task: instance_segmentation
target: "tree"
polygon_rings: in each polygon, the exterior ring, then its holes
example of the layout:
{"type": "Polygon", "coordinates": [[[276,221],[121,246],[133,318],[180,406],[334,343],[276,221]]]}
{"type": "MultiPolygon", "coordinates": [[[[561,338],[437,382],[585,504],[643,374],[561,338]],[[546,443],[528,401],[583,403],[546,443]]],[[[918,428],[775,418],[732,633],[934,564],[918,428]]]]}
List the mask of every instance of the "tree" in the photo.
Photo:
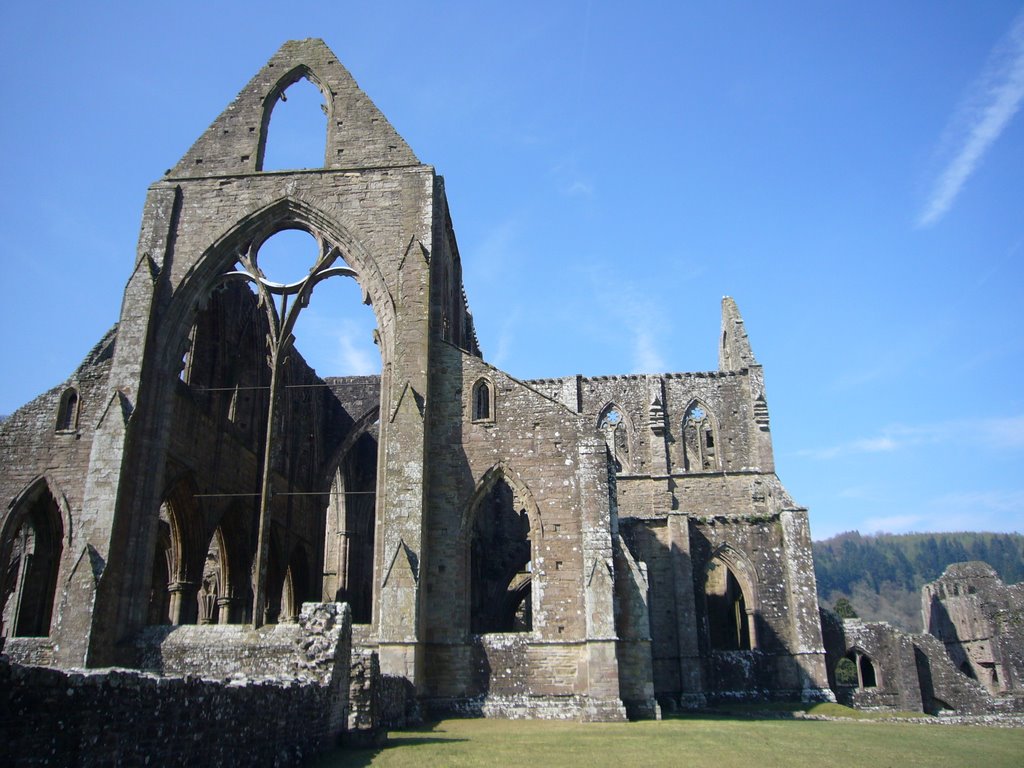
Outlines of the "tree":
{"type": "Polygon", "coordinates": [[[855,664],[851,659],[845,657],[840,659],[835,668],[835,676],[836,684],[840,686],[858,686],[858,681],[857,672],[855,664]]]}
{"type": "Polygon", "coordinates": [[[844,597],[840,597],[835,603],[833,607],[834,612],[842,618],[845,619],[853,619],[859,617],[849,600],[844,597]]]}

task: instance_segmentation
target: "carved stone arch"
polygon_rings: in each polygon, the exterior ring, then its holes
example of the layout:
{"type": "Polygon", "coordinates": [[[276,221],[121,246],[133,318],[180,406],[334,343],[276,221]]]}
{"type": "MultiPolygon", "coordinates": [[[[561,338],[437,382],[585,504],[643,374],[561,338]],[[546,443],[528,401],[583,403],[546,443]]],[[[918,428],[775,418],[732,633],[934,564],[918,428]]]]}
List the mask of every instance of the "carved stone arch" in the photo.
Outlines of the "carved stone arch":
{"type": "Polygon", "coordinates": [[[334,474],[338,467],[358,440],[370,429],[376,424],[380,416],[379,402],[354,421],[348,432],[332,453],[323,463],[323,470],[320,474],[323,485],[328,486],[332,483],[334,474]]]}
{"type": "Polygon", "coordinates": [[[221,537],[223,561],[221,565],[221,593],[219,597],[218,623],[243,623],[248,620],[252,602],[251,571],[255,555],[251,524],[246,521],[254,515],[252,507],[241,501],[236,501],[227,508],[220,518],[215,530],[221,537]]]}
{"type": "Polygon", "coordinates": [[[56,417],[55,426],[56,432],[73,432],[78,429],[81,410],[81,400],[78,388],[74,385],[70,385],[63,390],[60,397],[56,417]]]}
{"type": "Polygon", "coordinates": [[[59,511],[63,533],[62,544],[66,548],[71,546],[73,538],[73,522],[70,505],[66,496],[57,480],[48,474],[41,474],[32,479],[11,501],[8,505],[8,513],[2,529],[0,529],[1,537],[12,522],[13,511],[35,501],[44,493],[48,493],[56,504],[59,511]]]}
{"type": "Polygon", "coordinates": [[[528,487],[517,472],[504,462],[500,461],[491,466],[482,476],[478,482],[472,496],[463,513],[460,526],[460,538],[470,535],[474,516],[481,502],[499,480],[504,480],[512,489],[515,495],[516,506],[525,509],[530,518],[531,531],[535,531],[539,535],[543,535],[543,522],[538,505],[528,487]]]}
{"type": "Polygon", "coordinates": [[[206,555],[198,591],[198,620],[200,624],[227,623],[227,621],[220,621],[219,614],[222,604],[222,599],[229,593],[230,587],[229,558],[226,541],[219,524],[214,529],[206,547],[206,555]]]}
{"type": "Polygon", "coordinates": [[[282,586],[281,605],[278,621],[288,623],[294,623],[298,618],[302,603],[309,598],[311,591],[310,559],[303,543],[297,542],[292,548],[285,567],[284,580],[282,586]]]}
{"type": "MultiPolygon", "coordinates": [[[[284,91],[304,78],[317,87],[323,97],[327,115],[327,124],[324,131],[329,130],[334,112],[334,100],[330,88],[325,84],[325,80],[316,73],[314,69],[305,63],[301,63],[289,70],[277,80],[275,84],[269,88],[263,100],[259,139],[257,148],[256,167],[257,171],[262,171],[263,167],[267,140],[273,110],[284,91]]],[[[327,160],[326,153],[329,145],[325,132],[325,156],[322,168],[327,166],[327,160]]]]}
{"type": "Polygon", "coordinates": [[[174,578],[186,582],[197,582],[201,577],[203,563],[209,538],[205,533],[197,498],[198,491],[194,477],[189,469],[178,473],[166,484],[166,489],[162,497],[161,509],[165,506],[171,514],[172,544],[174,546],[175,566],[174,578]]]}
{"type": "Polygon", "coordinates": [[[858,644],[853,644],[846,653],[843,658],[853,662],[856,671],[858,688],[873,688],[882,686],[882,676],[880,666],[874,656],[858,644]]]}
{"type": "Polygon", "coordinates": [[[755,567],[746,554],[727,543],[718,546],[712,553],[712,559],[716,558],[722,561],[735,572],[740,580],[752,609],[756,609],[760,607],[759,588],[759,578],[755,567]]]}
{"type": "Polygon", "coordinates": [[[70,517],[65,496],[53,488],[51,480],[44,475],[33,480],[10,503],[0,534],[0,632],[6,636],[49,636],[63,554],[69,541],[70,517]]]}
{"type": "Polygon", "coordinates": [[[188,336],[196,315],[205,305],[214,289],[223,282],[223,276],[238,261],[239,255],[255,243],[262,243],[278,232],[289,229],[299,229],[312,235],[319,243],[337,247],[345,263],[358,275],[356,279],[362,291],[363,301],[371,306],[376,316],[383,365],[393,358],[396,317],[396,307],[376,257],[350,230],[308,202],[291,197],[283,197],[243,216],[196,258],[178,284],[172,287],[173,296],[166,310],[158,336],[160,358],[164,368],[177,374],[177,368],[187,351],[188,336]]]}
{"type": "Polygon", "coordinates": [[[323,599],[349,603],[354,623],[363,624],[372,621],[374,598],[374,561],[377,538],[377,492],[379,488],[382,444],[379,431],[380,409],[376,404],[356,420],[323,466],[322,479],[323,487],[331,489],[325,511],[325,532],[323,546],[323,599]]]}
{"type": "Polygon", "coordinates": [[[635,457],[633,424],[626,410],[613,401],[609,401],[600,411],[597,420],[596,425],[607,445],[612,464],[617,474],[629,474],[633,471],[635,457]]]}
{"type": "Polygon", "coordinates": [[[723,544],[714,550],[705,567],[703,583],[703,592],[708,645],[713,650],[748,650],[757,648],[759,642],[757,617],[760,603],[757,573],[753,565],[744,554],[727,544],[723,544]]]}
{"type": "Polygon", "coordinates": [[[287,545],[286,536],[282,536],[279,528],[271,527],[268,555],[267,598],[265,609],[264,623],[274,623],[282,620],[283,599],[286,595],[285,588],[289,577],[288,570],[290,563],[291,550],[287,545]]]}
{"type": "Polygon", "coordinates": [[[465,587],[466,625],[472,634],[499,632],[527,632],[533,630],[533,617],[538,611],[535,598],[544,590],[537,583],[540,573],[534,566],[537,554],[541,550],[542,526],[538,507],[523,480],[501,462],[484,473],[466,509],[460,530],[463,578],[459,580],[465,587]]]}
{"type": "Polygon", "coordinates": [[[693,398],[685,409],[681,425],[683,449],[683,467],[686,472],[708,472],[719,471],[723,468],[718,420],[711,408],[701,399],[693,398]]]}
{"type": "Polygon", "coordinates": [[[474,383],[471,389],[470,414],[472,422],[494,422],[496,415],[496,386],[491,376],[481,375],[474,383]]]}

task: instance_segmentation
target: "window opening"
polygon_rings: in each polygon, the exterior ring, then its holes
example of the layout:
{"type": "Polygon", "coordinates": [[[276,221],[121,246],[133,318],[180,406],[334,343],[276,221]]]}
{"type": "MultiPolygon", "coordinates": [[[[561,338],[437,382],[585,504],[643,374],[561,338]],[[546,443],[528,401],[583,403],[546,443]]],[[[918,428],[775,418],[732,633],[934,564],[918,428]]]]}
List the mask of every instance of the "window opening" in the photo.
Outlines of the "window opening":
{"type": "Polygon", "coordinates": [[[77,429],[78,423],[79,399],[77,391],[74,387],[69,387],[63,393],[61,397],[58,409],[57,426],[57,431],[72,431],[77,429]]]}
{"type": "Polygon", "coordinates": [[[837,685],[855,686],[862,689],[877,687],[878,679],[874,664],[868,655],[855,647],[849,651],[836,665],[836,681],[837,685]]]}
{"type": "Polygon", "coordinates": [[[321,90],[306,78],[302,77],[279,94],[278,98],[272,106],[264,140],[262,163],[258,170],[267,171],[323,168],[325,164],[327,127],[325,102],[321,90]]]}
{"type": "Polygon", "coordinates": [[[709,564],[705,591],[709,638],[711,650],[724,651],[747,650],[752,649],[750,625],[753,620],[753,613],[749,608],[741,586],[733,572],[722,560],[717,558],[709,564]]]}
{"type": "Polygon", "coordinates": [[[475,385],[473,391],[473,421],[485,421],[493,419],[492,412],[492,392],[490,384],[485,380],[480,380],[475,385]]]}
{"type": "Polygon", "coordinates": [[[861,654],[859,659],[859,663],[861,678],[861,687],[866,688],[872,688],[877,686],[875,669],[873,664],[867,655],[861,654]]]}
{"type": "Polygon", "coordinates": [[[616,473],[628,473],[631,469],[629,442],[626,421],[619,406],[611,405],[606,407],[599,419],[598,427],[604,437],[608,449],[612,467],[616,473]]]}
{"type": "Polygon", "coordinates": [[[474,518],[470,557],[471,583],[471,631],[475,634],[503,632],[526,632],[532,630],[532,576],[530,524],[526,509],[516,509],[515,495],[509,484],[503,478],[498,480],[478,505],[474,518]]]}
{"type": "Polygon", "coordinates": [[[722,467],[716,446],[716,427],[714,417],[705,407],[698,403],[693,403],[687,410],[682,422],[683,437],[684,465],[685,471],[717,471],[722,467]]]}
{"type": "Polygon", "coordinates": [[[375,495],[379,431],[379,424],[374,424],[359,438],[343,459],[335,473],[328,510],[327,529],[325,540],[324,599],[328,601],[347,602],[351,607],[353,624],[369,624],[372,619],[374,542],[375,538],[375,495]]]}
{"type": "Polygon", "coordinates": [[[47,490],[32,502],[4,547],[10,554],[6,567],[0,575],[3,579],[2,612],[4,636],[44,637],[49,635],[62,547],[63,527],[58,506],[47,490]]]}
{"type": "Polygon", "coordinates": [[[850,687],[856,687],[858,683],[857,669],[854,661],[847,657],[842,657],[837,663],[835,669],[835,679],[837,686],[850,687]]]}

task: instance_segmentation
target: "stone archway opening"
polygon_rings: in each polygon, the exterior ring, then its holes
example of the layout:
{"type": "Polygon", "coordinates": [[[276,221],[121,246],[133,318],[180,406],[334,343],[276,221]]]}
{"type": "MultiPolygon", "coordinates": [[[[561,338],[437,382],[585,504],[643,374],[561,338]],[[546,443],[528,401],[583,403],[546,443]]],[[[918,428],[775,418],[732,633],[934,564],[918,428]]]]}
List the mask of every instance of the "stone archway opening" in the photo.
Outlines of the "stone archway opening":
{"type": "Polygon", "coordinates": [[[470,629],[473,634],[533,631],[532,585],[532,540],[529,516],[525,508],[518,508],[515,491],[504,478],[498,478],[478,502],[475,510],[470,545],[470,629]]]}
{"type": "Polygon", "coordinates": [[[716,557],[709,563],[705,585],[705,601],[707,616],[708,642],[712,651],[729,651],[750,650],[755,646],[756,636],[752,629],[754,617],[753,609],[741,583],[733,569],[721,558],[716,557]]]}
{"type": "Polygon", "coordinates": [[[8,637],[44,637],[49,636],[63,544],[64,529],[59,506],[47,487],[26,499],[11,515],[0,549],[5,555],[0,572],[0,606],[3,634],[8,637]]]}

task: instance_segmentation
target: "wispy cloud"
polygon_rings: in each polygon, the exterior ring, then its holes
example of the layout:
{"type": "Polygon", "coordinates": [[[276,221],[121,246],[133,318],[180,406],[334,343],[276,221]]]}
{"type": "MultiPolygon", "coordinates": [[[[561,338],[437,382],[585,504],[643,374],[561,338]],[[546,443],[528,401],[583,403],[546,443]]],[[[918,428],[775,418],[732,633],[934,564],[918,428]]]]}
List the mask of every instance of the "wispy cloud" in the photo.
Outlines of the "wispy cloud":
{"type": "Polygon", "coordinates": [[[948,211],[963,186],[982,160],[985,154],[1001,134],[1024,100],[1024,11],[1015,18],[1010,30],[993,50],[982,74],[971,87],[963,105],[953,119],[947,132],[955,134],[956,153],[936,181],[929,198],[918,220],[918,227],[932,226],[948,211]]]}
{"type": "Polygon", "coordinates": [[[508,313],[503,320],[494,354],[489,357],[490,362],[499,368],[504,366],[507,361],[521,323],[521,310],[520,306],[515,306],[508,313]]]}
{"type": "Polygon", "coordinates": [[[570,197],[593,197],[594,193],[593,185],[580,179],[576,179],[565,188],[565,194],[570,197]]]}
{"type": "Polygon", "coordinates": [[[657,348],[657,342],[651,333],[645,328],[635,323],[631,329],[633,336],[633,373],[649,373],[663,371],[667,367],[663,358],[657,348]]]}
{"type": "Polygon", "coordinates": [[[338,375],[367,375],[380,372],[379,354],[369,339],[361,338],[359,334],[364,330],[352,321],[344,320],[337,336],[337,353],[336,358],[339,369],[338,375]]]}
{"type": "Polygon", "coordinates": [[[854,439],[821,448],[802,449],[796,453],[804,457],[826,460],[857,454],[884,453],[893,452],[921,445],[929,445],[959,439],[969,430],[977,444],[996,449],[1012,449],[1024,447],[1024,416],[968,420],[953,420],[931,424],[913,425],[896,424],[883,427],[878,434],[854,439]]]}
{"type": "Polygon", "coordinates": [[[630,372],[635,374],[660,372],[668,369],[665,358],[661,351],[661,335],[670,331],[665,318],[669,316],[641,286],[608,267],[599,265],[590,265],[590,275],[593,285],[593,290],[609,328],[609,338],[616,337],[615,343],[624,351],[629,350],[631,366],[630,372]],[[659,318],[658,324],[652,323],[652,318],[659,318]]]}
{"type": "Polygon", "coordinates": [[[945,494],[926,500],[917,511],[910,513],[874,516],[864,519],[857,528],[866,533],[888,532],[894,533],[933,531],[982,530],[1024,530],[1024,490],[978,490],[945,494]]]}

